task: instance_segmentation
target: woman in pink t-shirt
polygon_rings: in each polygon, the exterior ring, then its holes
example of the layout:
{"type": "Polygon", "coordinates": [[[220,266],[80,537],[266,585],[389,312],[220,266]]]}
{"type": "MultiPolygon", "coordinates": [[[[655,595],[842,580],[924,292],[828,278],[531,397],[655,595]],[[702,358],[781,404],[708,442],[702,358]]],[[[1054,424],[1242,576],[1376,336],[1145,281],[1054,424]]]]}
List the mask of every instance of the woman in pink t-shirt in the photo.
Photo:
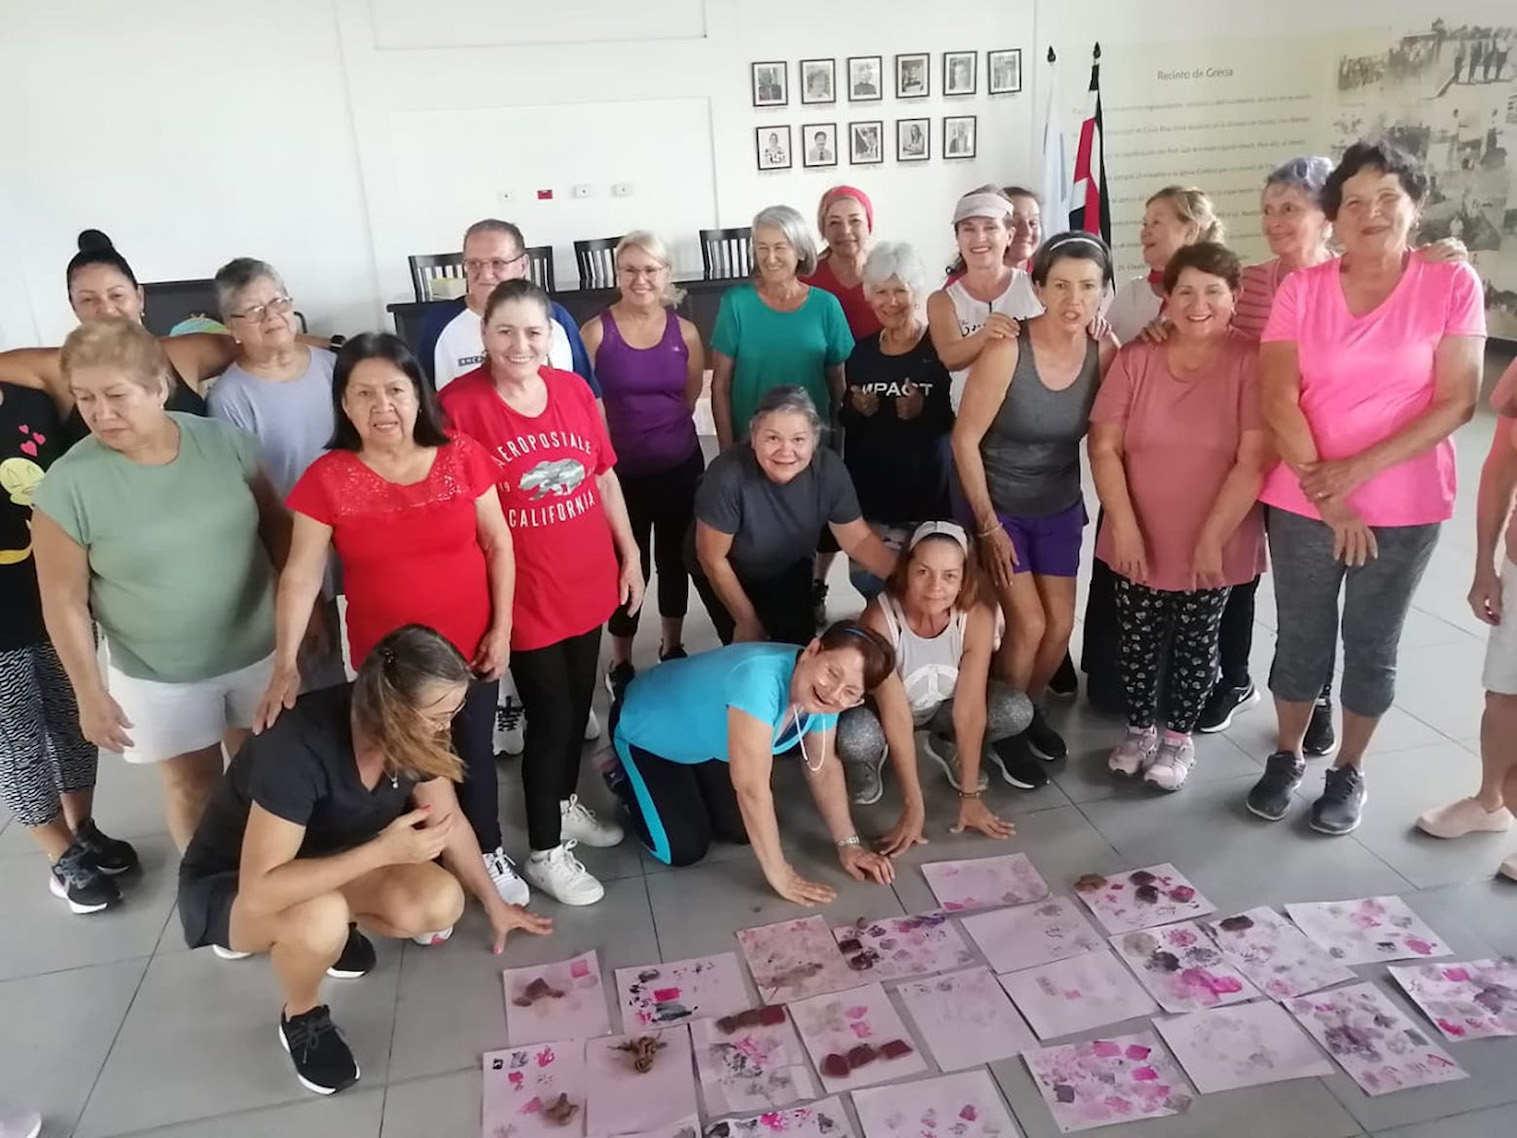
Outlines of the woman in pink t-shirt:
{"type": "Polygon", "coordinates": [[[1238,257],[1218,243],[1186,245],[1167,262],[1162,285],[1176,324],[1165,344],[1138,341],[1120,350],[1092,410],[1089,448],[1092,471],[1104,511],[1095,551],[1114,570],[1120,637],[1119,660],[1130,726],[1109,760],[1110,769],[1172,792],[1183,785],[1196,759],[1191,733],[1216,676],[1219,624],[1230,587],[1252,581],[1264,567],[1262,524],[1256,502],[1271,456],[1267,430],[1259,409],[1254,345],[1229,330],[1241,277],[1238,257]],[[1163,733],[1158,732],[1161,676],[1163,733]]]}
{"type": "Polygon", "coordinates": [[[1271,679],[1278,717],[1277,748],[1247,799],[1250,811],[1271,821],[1283,818],[1306,769],[1301,753],[1304,732],[1333,657],[1343,591],[1343,744],[1310,817],[1314,830],[1344,834],[1359,826],[1365,794],[1361,762],[1379,719],[1392,703],[1398,642],[1409,604],[1456,497],[1453,432],[1473,415],[1478,393],[1486,330],[1480,281],[1468,265],[1414,258],[1409,239],[1430,179],[1417,161],[1388,143],[1351,146],[1325,185],[1322,206],[1346,252],[1341,259],[1294,271],[1279,288],[1262,340],[1261,401],[1282,460],[1263,487],[1278,608],[1277,648],[1271,679]]]}

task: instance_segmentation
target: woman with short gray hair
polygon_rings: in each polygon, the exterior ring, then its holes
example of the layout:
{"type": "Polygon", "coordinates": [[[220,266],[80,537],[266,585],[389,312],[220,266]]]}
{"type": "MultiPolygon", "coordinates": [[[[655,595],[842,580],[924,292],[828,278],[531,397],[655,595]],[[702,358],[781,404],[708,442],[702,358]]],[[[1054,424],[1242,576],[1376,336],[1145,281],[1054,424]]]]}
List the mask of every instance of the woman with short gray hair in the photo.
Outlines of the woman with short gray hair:
{"type": "Polygon", "coordinates": [[[887,576],[897,560],[864,521],[848,471],[836,454],[819,446],[822,421],[808,392],[797,385],[772,388],[759,399],[746,442],[728,449],[712,461],[696,494],[693,548],[686,548],[687,565],[722,642],[771,640],[805,645],[814,635],[811,589],[813,567],[822,533],[828,530],[844,552],[876,576],[887,576]]]}
{"type": "MultiPolygon", "coordinates": [[[[242,256],[222,265],[213,278],[219,313],[236,344],[236,359],[212,386],[207,398],[209,414],[235,426],[255,438],[263,466],[282,501],[333,436],[332,380],[336,356],[330,350],[302,345],[291,296],[277,270],[266,261],[242,256]]],[[[345,682],[345,676],[340,645],[335,576],[329,569],[309,624],[299,665],[305,691],[345,682]]]]}

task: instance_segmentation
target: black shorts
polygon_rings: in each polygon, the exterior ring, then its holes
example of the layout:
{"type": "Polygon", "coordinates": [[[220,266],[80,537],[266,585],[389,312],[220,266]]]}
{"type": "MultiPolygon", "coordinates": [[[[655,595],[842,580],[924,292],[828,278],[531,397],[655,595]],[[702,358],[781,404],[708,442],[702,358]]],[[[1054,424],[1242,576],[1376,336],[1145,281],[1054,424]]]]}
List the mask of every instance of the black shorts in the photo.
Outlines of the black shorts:
{"type": "Polygon", "coordinates": [[[230,948],[229,939],[230,912],[238,891],[238,870],[205,874],[181,873],[178,894],[178,907],[186,943],[191,949],[212,945],[230,948]]]}

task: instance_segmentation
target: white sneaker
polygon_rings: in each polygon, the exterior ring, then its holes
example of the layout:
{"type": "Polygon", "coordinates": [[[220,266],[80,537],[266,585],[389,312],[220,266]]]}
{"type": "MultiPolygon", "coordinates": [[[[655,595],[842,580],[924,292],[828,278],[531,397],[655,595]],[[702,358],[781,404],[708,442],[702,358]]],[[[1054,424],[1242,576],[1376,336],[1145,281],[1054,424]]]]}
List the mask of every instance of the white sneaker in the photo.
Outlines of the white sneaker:
{"type": "Polygon", "coordinates": [[[453,927],[442,930],[422,934],[412,937],[413,942],[420,946],[427,947],[437,946],[446,942],[450,939],[453,933],[453,927]]]}
{"type": "Polygon", "coordinates": [[[483,854],[485,866],[502,900],[511,905],[525,906],[530,901],[530,892],[527,885],[517,873],[513,863],[500,846],[483,854]]]}
{"type": "Polygon", "coordinates": [[[1122,740],[1111,753],[1108,760],[1109,770],[1113,773],[1132,777],[1143,773],[1154,760],[1158,742],[1157,730],[1152,726],[1140,729],[1129,726],[1122,740]]]}
{"type": "Polygon", "coordinates": [[[561,838],[574,841],[592,848],[609,848],[617,845],[623,840],[624,834],[622,827],[615,822],[600,820],[594,812],[579,800],[578,795],[574,793],[568,800],[561,802],[561,838]]]}
{"type": "Polygon", "coordinates": [[[599,738],[602,730],[600,721],[592,708],[587,718],[584,736],[585,741],[593,741],[599,738]]]}
{"type": "Polygon", "coordinates": [[[226,961],[236,961],[245,959],[252,955],[251,953],[235,951],[223,946],[217,945],[212,945],[213,953],[219,958],[226,961]]]}
{"type": "Polygon", "coordinates": [[[43,1120],[38,1112],[30,1110],[22,1110],[16,1111],[0,1108],[0,1138],[39,1138],[43,1120]]]}
{"type": "Polygon", "coordinates": [[[591,905],[604,897],[604,886],[586,870],[572,852],[577,842],[568,839],[552,850],[533,853],[523,868],[523,875],[537,888],[565,905],[578,906],[591,905]]]}
{"type": "Polygon", "coordinates": [[[503,703],[497,706],[492,740],[494,753],[498,756],[520,756],[524,748],[524,731],[525,723],[523,707],[519,701],[508,695],[503,703]]]}
{"type": "Polygon", "coordinates": [[[1177,742],[1167,738],[1160,742],[1153,760],[1144,774],[1144,783],[1172,793],[1182,787],[1195,763],[1195,747],[1191,738],[1187,737],[1177,742]]]}

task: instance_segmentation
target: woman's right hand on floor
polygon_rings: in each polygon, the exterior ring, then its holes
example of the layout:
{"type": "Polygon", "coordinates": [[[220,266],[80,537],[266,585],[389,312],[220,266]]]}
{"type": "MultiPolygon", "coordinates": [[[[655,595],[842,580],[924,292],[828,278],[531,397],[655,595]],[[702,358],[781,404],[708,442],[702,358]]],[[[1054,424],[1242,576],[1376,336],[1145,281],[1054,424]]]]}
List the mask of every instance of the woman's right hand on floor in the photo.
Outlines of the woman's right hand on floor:
{"type": "Polygon", "coordinates": [[[135,725],[127,718],[117,702],[104,690],[80,702],[79,709],[81,731],[87,741],[102,749],[119,753],[133,746],[133,741],[126,731],[135,725]]]}
{"type": "Polygon", "coordinates": [[[957,823],[949,829],[954,834],[962,833],[967,829],[974,830],[995,839],[1002,840],[1012,837],[1015,833],[1015,825],[1001,819],[986,807],[980,798],[961,798],[957,823]]]}
{"type": "Polygon", "coordinates": [[[258,734],[272,726],[283,710],[293,708],[300,692],[301,678],[297,667],[276,665],[267,687],[256,708],[252,725],[253,734],[258,734]]]}
{"type": "Polygon", "coordinates": [[[771,885],[782,898],[802,906],[811,907],[820,904],[829,904],[836,899],[836,891],[830,887],[810,881],[800,876],[790,865],[786,864],[775,878],[770,881],[771,885]]]}

